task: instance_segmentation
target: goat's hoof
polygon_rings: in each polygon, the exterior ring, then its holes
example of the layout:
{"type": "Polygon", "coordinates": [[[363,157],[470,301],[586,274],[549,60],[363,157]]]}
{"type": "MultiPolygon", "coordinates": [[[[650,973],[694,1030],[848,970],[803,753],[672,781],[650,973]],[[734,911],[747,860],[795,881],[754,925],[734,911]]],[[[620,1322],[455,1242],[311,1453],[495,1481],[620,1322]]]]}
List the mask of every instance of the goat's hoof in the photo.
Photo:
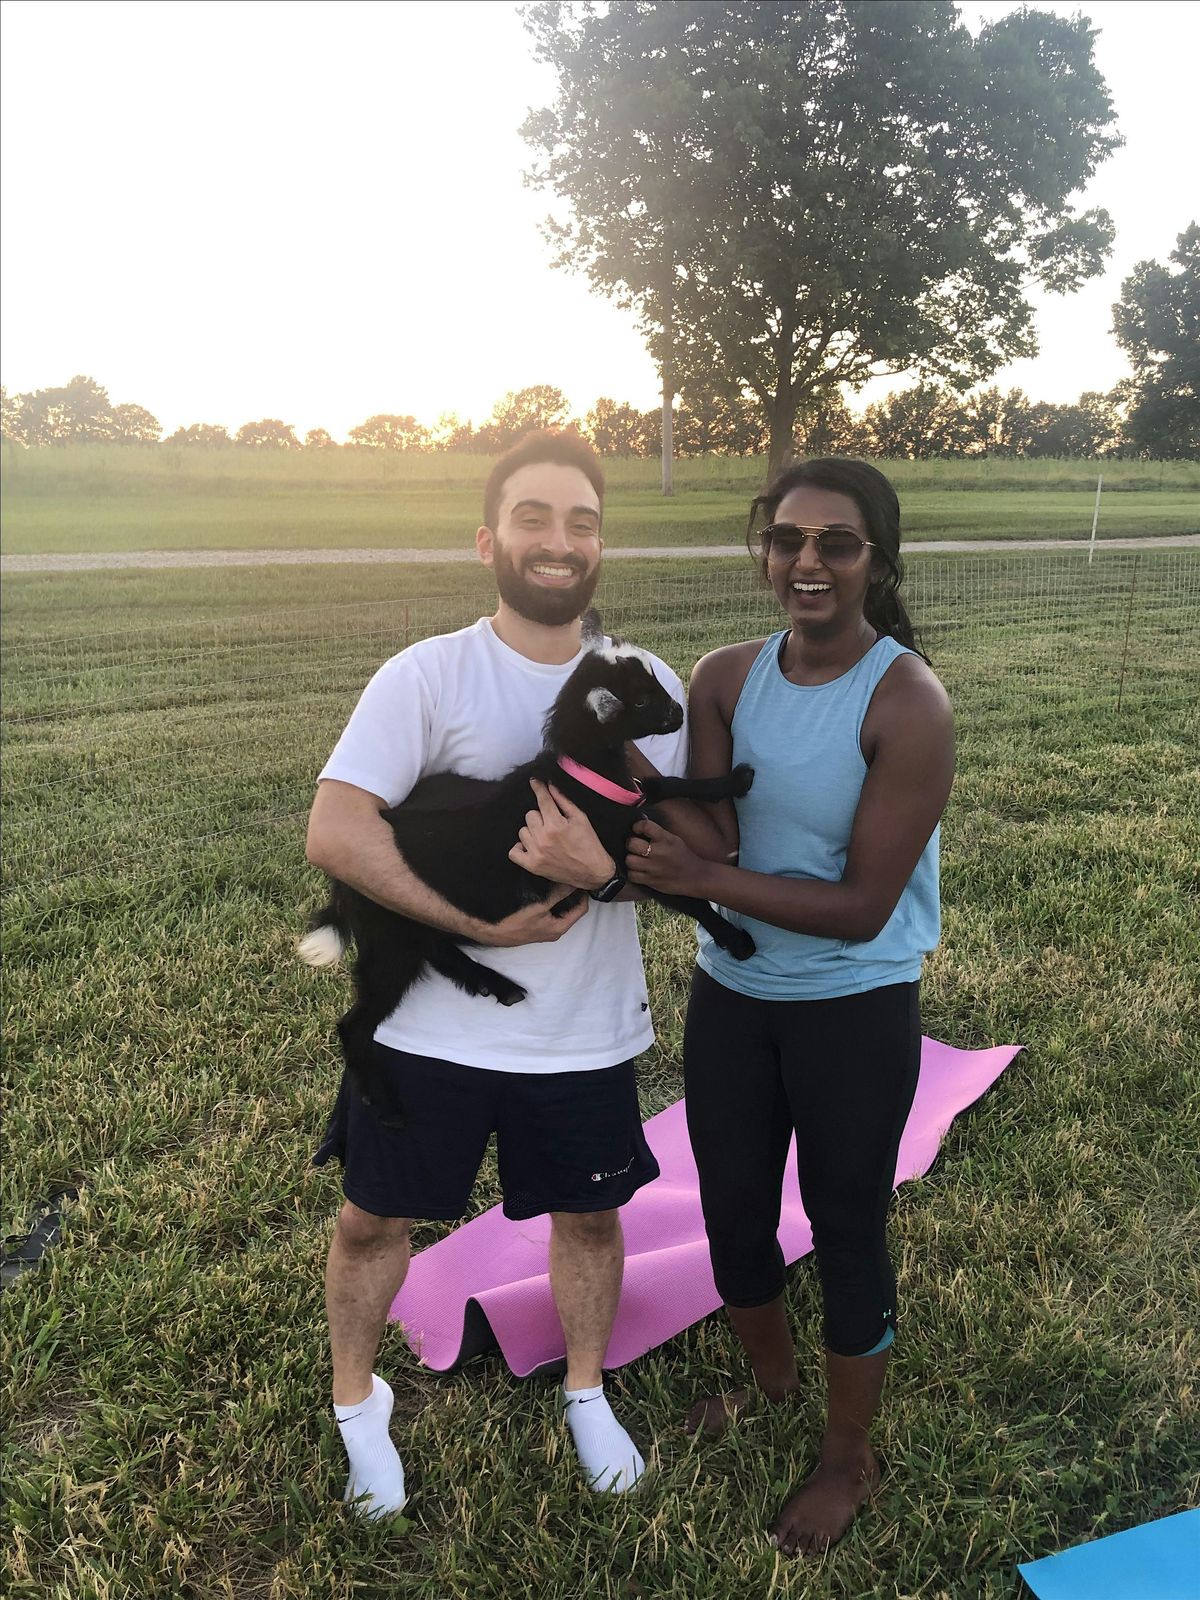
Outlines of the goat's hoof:
{"type": "Polygon", "coordinates": [[[496,991],[495,997],[501,1005],[508,1007],[521,1002],[526,998],[527,992],[521,986],[513,984],[505,989],[496,991]]]}
{"type": "Polygon", "coordinates": [[[747,763],[741,763],[734,768],[731,774],[733,782],[732,793],[734,797],[742,797],[749,791],[753,783],[755,775],[755,769],[747,763]]]}
{"type": "Polygon", "coordinates": [[[756,946],[750,934],[743,929],[731,928],[729,934],[723,942],[724,949],[736,960],[743,961],[752,956],[756,950],[756,946]]]}

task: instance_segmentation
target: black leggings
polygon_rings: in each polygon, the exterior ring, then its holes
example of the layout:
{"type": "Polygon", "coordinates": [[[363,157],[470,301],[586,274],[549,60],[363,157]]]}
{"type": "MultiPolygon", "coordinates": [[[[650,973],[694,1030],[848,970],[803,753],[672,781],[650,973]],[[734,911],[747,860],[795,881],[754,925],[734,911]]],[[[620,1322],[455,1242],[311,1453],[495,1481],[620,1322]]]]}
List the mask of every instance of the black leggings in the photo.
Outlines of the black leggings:
{"type": "Polygon", "coordinates": [[[895,1279],[884,1236],[898,1145],[914,1097],[920,1058],[919,984],[889,985],[847,997],[808,1001],[765,1001],[732,991],[697,969],[692,986],[684,1043],[686,1107],[716,1285],[726,1304],[739,1309],[766,1305],[784,1291],[784,1263],[777,1239],[785,1165],[793,1129],[796,1134],[800,1191],[813,1231],[815,1257],[823,1289],[826,1347],[850,1357],[871,1351],[895,1326],[895,1279]]]}

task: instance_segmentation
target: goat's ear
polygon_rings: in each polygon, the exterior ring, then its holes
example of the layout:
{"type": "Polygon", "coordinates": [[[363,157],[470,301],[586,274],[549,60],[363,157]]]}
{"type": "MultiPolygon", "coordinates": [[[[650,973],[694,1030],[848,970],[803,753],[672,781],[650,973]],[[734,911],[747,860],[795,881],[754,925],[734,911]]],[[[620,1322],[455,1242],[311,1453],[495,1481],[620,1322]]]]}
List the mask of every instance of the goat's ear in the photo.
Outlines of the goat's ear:
{"type": "Polygon", "coordinates": [[[583,614],[581,632],[581,643],[584,649],[597,649],[603,645],[605,638],[601,616],[597,608],[591,607],[583,614]]]}
{"type": "Polygon", "coordinates": [[[602,725],[610,721],[623,709],[623,703],[616,694],[604,687],[598,687],[591,690],[586,697],[586,704],[602,725]]]}

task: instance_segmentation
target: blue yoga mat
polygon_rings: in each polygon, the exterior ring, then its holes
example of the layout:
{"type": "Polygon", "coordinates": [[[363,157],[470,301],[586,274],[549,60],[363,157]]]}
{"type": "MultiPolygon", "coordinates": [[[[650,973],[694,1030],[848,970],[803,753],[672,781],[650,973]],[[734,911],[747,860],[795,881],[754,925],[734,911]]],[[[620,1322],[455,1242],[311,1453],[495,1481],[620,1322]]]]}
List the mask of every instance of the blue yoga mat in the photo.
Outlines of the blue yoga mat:
{"type": "Polygon", "coordinates": [[[1163,1518],[1020,1566],[1018,1570],[1038,1600],[1197,1600],[1200,1595],[1200,1508],[1163,1518]]]}

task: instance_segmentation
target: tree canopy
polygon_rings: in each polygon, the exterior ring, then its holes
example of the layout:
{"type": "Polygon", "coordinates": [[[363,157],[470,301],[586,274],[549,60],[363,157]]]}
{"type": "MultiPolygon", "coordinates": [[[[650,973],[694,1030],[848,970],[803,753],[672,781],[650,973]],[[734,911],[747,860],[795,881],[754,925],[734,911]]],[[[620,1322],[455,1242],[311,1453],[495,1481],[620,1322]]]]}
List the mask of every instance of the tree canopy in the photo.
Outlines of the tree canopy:
{"type": "Polygon", "coordinates": [[[429,432],[413,415],[376,414],[349,431],[348,438],[350,443],[371,448],[403,451],[424,449],[429,442],[429,432]]]}
{"type": "Polygon", "coordinates": [[[1178,236],[1177,247],[1168,257],[1178,270],[1150,260],[1138,263],[1130,277],[1123,282],[1121,299],[1114,307],[1113,332],[1130,359],[1134,370],[1126,428],[1131,444],[1145,453],[1160,456],[1193,456],[1200,452],[1200,225],[1193,223],[1178,236]]]}
{"type": "Polygon", "coordinates": [[[984,26],[975,39],[942,0],[853,0],[745,5],[733,0],[626,0],[603,11],[553,2],[531,6],[527,19],[538,57],[558,72],[555,103],[530,115],[522,130],[536,157],[526,180],[570,202],[570,217],[546,223],[561,267],[586,271],[595,286],[636,311],[670,391],[718,374],[758,397],[769,419],[772,467],[787,454],[801,403],[839,385],[858,386],[871,375],[912,369],[963,388],[1036,349],[1025,287],[1031,280],[1065,292],[1099,270],[1113,235],[1107,212],[1075,213],[1070,200],[1117,144],[1111,100],[1093,59],[1089,21],[1022,9],[984,26]]]}
{"type": "Polygon", "coordinates": [[[4,437],[28,446],[108,442],[125,443],[155,443],[163,431],[157,419],[143,406],[126,403],[113,406],[106,389],[89,375],[75,375],[67,384],[13,396],[5,392],[3,406],[4,437]]]}
{"type": "Polygon", "coordinates": [[[234,442],[240,445],[256,448],[294,449],[301,448],[300,442],[295,433],[294,426],[275,419],[269,418],[243,424],[234,436],[234,442]]]}

